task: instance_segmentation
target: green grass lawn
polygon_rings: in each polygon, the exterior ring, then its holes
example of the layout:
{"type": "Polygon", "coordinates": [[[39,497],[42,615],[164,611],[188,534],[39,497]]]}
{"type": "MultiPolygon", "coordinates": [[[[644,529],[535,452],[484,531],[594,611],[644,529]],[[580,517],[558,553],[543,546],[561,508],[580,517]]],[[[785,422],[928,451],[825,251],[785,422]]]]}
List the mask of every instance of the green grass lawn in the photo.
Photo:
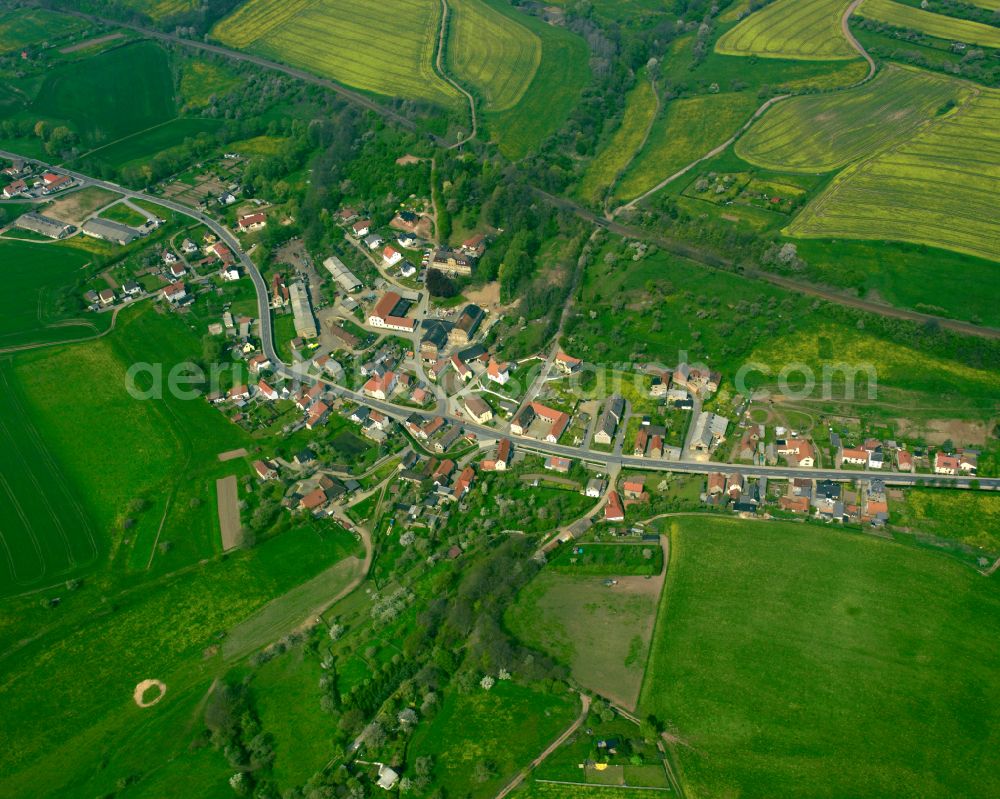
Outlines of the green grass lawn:
{"type": "Polygon", "coordinates": [[[103,218],[108,219],[132,226],[140,226],[146,222],[146,217],[142,214],[124,203],[118,203],[103,211],[100,215],[103,218]]]}
{"type": "Polygon", "coordinates": [[[430,723],[419,726],[408,749],[408,762],[424,755],[434,756],[435,764],[434,781],[452,795],[479,799],[492,796],[521,768],[538,754],[576,718],[580,710],[579,700],[574,694],[563,692],[555,694],[505,681],[498,681],[489,692],[478,687],[468,695],[448,692],[440,710],[430,723]],[[494,776],[483,782],[477,782],[473,775],[476,763],[489,760],[494,765],[494,776]]]}
{"type": "Polygon", "coordinates": [[[954,797],[995,795],[1000,789],[1000,778],[989,764],[998,744],[999,656],[994,644],[1000,620],[998,584],[944,557],[867,537],[804,525],[700,519],[673,522],[671,534],[672,555],[640,708],[665,721],[685,745],[676,748],[683,780],[690,795],[755,797],[798,796],[954,797]]]}

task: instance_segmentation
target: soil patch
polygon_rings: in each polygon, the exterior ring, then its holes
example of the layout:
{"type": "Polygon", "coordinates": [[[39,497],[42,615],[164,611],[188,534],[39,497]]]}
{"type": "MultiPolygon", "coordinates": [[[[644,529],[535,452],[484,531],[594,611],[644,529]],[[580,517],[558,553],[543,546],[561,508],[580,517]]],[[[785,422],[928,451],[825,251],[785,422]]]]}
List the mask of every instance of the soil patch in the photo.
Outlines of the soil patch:
{"type": "Polygon", "coordinates": [[[223,550],[227,551],[238,546],[242,539],[238,498],[238,484],[236,475],[232,475],[217,480],[217,494],[218,510],[223,550]]]}
{"type": "Polygon", "coordinates": [[[218,454],[218,461],[224,462],[246,456],[248,453],[245,447],[224,452],[218,454]]]}
{"type": "Polygon", "coordinates": [[[59,52],[62,54],[68,54],[100,45],[123,37],[124,33],[118,32],[86,40],[60,49],[59,52]]]}

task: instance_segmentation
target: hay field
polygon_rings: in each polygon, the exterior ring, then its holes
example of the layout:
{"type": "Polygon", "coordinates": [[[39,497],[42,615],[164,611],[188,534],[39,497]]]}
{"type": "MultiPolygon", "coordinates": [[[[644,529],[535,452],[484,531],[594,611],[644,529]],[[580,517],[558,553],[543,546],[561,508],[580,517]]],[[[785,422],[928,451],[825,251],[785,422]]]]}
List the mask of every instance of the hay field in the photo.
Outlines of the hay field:
{"type": "Polygon", "coordinates": [[[242,49],[328,77],[352,87],[386,96],[428,101],[445,105],[457,104],[461,95],[436,74],[433,66],[440,16],[440,4],[435,0],[389,0],[380,4],[360,0],[250,0],[216,25],[211,34],[227,46],[242,49]]]}
{"type": "Polygon", "coordinates": [[[887,23],[894,26],[916,30],[937,38],[996,48],[1000,47],[1000,28],[972,21],[934,13],[888,0],[865,0],[856,13],[863,17],[887,23]]]}
{"type": "Polygon", "coordinates": [[[952,79],[926,72],[889,65],[873,80],[859,87],[839,93],[796,97],[775,105],[735,145],[736,154],[753,164],[780,171],[824,172],[836,169],[906,138],[949,100],[959,104],[969,97],[969,89],[952,79]]]}
{"type": "Polygon", "coordinates": [[[941,247],[994,260],[1000,259],[1000,217],[997,213],[997,199],[1000,195],[1000,91],[980,89],[975,97],[914,136],[870,158],[848,167],[785,228],[789,236],[897,240],[941,247]]]}
{"type": "Polygon", "coordinates": [[[839,19],[851,0],[778,0],[747,17],[719,38],[715,47],[717,53],[728,55],[754,55],[771,58],[808,59],[845,59],[857,57],[857,53],[843,36],[839,19]]]}
{"type": "Polygon", "coordinates": [[[535,75],[542,59],[542,42],[538,36],[511,16],[497,9],[495,0],[451,0],[447,54],[448,68],[461,83],[472,87],[492,111],[502,111],[513,107],[520,101],[535,75]]]}

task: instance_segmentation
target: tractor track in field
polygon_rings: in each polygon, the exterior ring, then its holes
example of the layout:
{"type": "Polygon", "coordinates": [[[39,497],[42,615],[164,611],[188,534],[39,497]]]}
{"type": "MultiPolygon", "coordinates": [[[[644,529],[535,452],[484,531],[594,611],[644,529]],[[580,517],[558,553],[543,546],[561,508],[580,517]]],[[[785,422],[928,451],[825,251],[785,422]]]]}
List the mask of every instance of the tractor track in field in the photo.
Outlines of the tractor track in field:
{"type": "Polygon", "coordinates": [[[449,74],[444,66],[445,41],[447,30],[450,9],[446,0],[441,0],[441,20],[438,35],[438,41],[435,62],[437,71],[441,77],[458,91],[465,96],[469,104],[471,123],[471,131],[464,137],[455,143],[450,145],[448,149],[455,149],[460,147],[476,137],[478,133],[478,125],[476,104],[473,95],[454,79],[449,74]]]}

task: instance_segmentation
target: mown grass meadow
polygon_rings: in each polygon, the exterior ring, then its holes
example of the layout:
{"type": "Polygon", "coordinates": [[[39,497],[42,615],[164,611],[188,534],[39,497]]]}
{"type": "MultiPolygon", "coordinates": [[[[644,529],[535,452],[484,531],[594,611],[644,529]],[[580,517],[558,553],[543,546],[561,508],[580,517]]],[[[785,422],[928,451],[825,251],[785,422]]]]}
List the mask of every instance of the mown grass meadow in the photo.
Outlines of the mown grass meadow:
{"type": "Polygon", "coordinates": [[[939,14],[888,0],[865,0],[856,13],[860,16],[886,23],[901,28],[920,31],[930,36],[950,41],[956,41],[995,48],[1000,47],[1000,28],[965,19],[939,14]]]}
{"type": "Polygon", "coordinates": [[[671,526],[672,555],[640,708],[665,720],[685,744],[676,749],[682,780],[692,796],[848,796],[859,790],[883,797],[993,796],[1000,788],[1000,776],[988,766],[998,742],[999,654],[993,642],[1000,629],[1000,596],[996,581],[938,555],[855,534],[798,524],[740,522],[720,519],[686,519],[671,526]]]}

